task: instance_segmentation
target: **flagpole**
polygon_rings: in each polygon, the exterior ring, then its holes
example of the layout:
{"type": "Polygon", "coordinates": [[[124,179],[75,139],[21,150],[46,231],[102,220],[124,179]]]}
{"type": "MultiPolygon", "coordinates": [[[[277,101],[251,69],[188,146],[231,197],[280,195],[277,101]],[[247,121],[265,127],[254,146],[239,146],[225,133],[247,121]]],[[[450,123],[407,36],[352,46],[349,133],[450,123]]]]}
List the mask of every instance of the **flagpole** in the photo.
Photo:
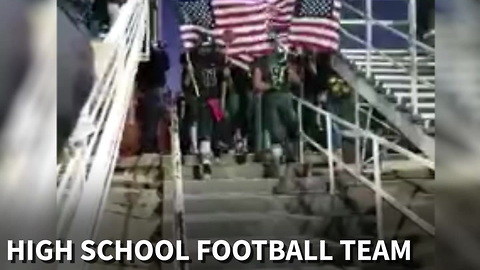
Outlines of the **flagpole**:
{"type": "MultiPolygon", "coordinates": [[[[188,72],[191,78],[193,86],[194,86],[195,95],[198,97],[200,97],[200,93],[197,81],[196,80],[193,70],[194,69],[193,65],[191,61],[191,56],[189,51],[187,49],[186,53],[186,57],[188,72]]],[[[171,1],[174,6],[176,10],[177,14],[185,20],[186,15],[181,11],[178,5],[179,3],[179,1],[171,0],[173,1],[171,1]]]]}
{"type": "Polygon", "coordinates": [[[191,58],[190,53],[188,50],[186,53],[186,58],[188,67],[188,71],[192,81],[192,83],[194,87],[195,93],[197,97],[200,97],[198,84],[197,83],[193,70],[193,65],[191,61],[191,58]]]}

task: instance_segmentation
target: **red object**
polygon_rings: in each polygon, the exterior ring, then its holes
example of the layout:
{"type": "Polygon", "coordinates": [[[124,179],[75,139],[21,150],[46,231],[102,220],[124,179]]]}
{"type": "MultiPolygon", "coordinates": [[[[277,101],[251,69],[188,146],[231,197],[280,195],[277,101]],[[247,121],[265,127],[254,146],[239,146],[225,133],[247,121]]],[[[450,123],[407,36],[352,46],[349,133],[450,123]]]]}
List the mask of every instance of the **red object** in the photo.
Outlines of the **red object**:
{"type": "Polygon", "coordinates": [[[210,98],[212,99],[208,99],[207,102],[210,108],[214,118],[216,122],[218,122],[222,121],[225,117],[225,115],[222,109],[220,104],[220,100],[217,98],[210,98]]]}

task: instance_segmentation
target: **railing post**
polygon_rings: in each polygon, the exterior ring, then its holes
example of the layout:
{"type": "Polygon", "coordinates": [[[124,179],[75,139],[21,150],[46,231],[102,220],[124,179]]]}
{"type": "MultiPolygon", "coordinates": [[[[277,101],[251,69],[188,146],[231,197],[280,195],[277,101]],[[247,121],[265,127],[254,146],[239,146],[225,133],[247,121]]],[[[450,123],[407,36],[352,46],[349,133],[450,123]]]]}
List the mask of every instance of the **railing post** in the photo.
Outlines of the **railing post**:
{"type": "Polygon", "coordinates": [[[409,0],[409,38],[410,36],[409,45],[410,57],[411,65],[410,69],[411,85],[411,99],[413,112],[414,116],[418,114],[418,77],[417,54],[416,40],[417,34],[417,19],[416,0],[409,0]]]}
{"type": "Polygon", "coordinates": [[[372,68],[371,65],[371,56],[373,44],[373,15],[372,0],[366,0],[366,11],[367,15],[366,22],[366,47],[367,45],[366,70],[367,76],[369,79],[372,74],[371,70],[372,68]]]}
{"type": "Polygon", "coordinates": [[[254,111],[253,119],[255,124],[255,149],[257,154],[261,152],[263,149],[265,139],[264,136],[262,121],[262,93],[258,93],[253,96],[255,106],[254,111]]]}
{"type": "MultiPolygon", "coordinates": [[[[378,191],[382,189],[381,174],[380,158],[379,143],[376,138],[372,138],[374,169],[374,183],[378,191]]],[[[377,230],[377,235],[378,239],[384,239],[383,213],[383,199],[380,193],[376,191],[375,194],[376,216],[377,230]]]]}
{"type": "Polygon", "coordinates": [[[331,114],[326,114],[327,137],[328,158],[329,170],[329,184],[330,182],[329,193],[332,195],[336,194],[335,193],[335,180],[334,161],[334,156],[333,158],[334,153],[333,148],[332,123],[332,119],[330,115],[331,114]]]}
{"type": "MultiPolygon", "coordinates": [[[[144,9],[145,11],[145,22],[144,20],[146,32],[145,37],[145,48],[144,55],[145,59],[143,60],[147,61],[150,57],[150,53],[151,45],[152,41],[156,41],[155,36],[156,38],[156,33],[153,33],[154,29],[151,27],[152,23],[155,24],[157,23],[153,22],[152,21],[151,14],[156,11],[154,11],[154,10],[151,2],[145,4],[149,7],[144,9]]],[[[144,0],[147,1],[149,0],[144,0]]]]}
{"type": "MultiPolygon", "coordinates": [[[[372,0],[365,0],[366,19],[365,17],[366,25],[366,34],[365,32],[366,39],[366,73],[368,79],[372,76],[372,69],[371,62],[372,58],[373,38],[373,15],[372,0]]],[[[363,166],[363,160],[361,152],[362,143],[360,139],[358,133],[355,137],[355,162],[357,171],[360,172],[363,166]]],[[[355,125],[360,128],[360,108],[361,110],[360,97],[358,91],[355,91],[355,125]]],[[[364,144],[363,147],[367,147],[364,144]]]]}
{"type": "Polygon", "coordinates": [[[299,161],[300,165],[305,163],[304,156],[304,141],[303,134],[304,136],[303,125],[303,115],[302,106],[303,108],[301,101],[303,100],[304,94],[304,89],[302,84],[300,94],[300,98],[297,102],[297,107],[298,127],[298,136],[299,134],[298,143],[298,149],[299,161]]]}
{"type": "MultiPolygon", "coordinates": [[[[155,41],[159,40],[158,34],[161,32],[162,25],[160,25],[160,30],[158,27],[158,22],[160,17],[161,20],[163,5],[163,1],[149,0],[150,10],[149,19],[149,29],[151,32],[151,39],[155,41]]],[[[161,36],[160,39],[162,38],[161,36]]]]}

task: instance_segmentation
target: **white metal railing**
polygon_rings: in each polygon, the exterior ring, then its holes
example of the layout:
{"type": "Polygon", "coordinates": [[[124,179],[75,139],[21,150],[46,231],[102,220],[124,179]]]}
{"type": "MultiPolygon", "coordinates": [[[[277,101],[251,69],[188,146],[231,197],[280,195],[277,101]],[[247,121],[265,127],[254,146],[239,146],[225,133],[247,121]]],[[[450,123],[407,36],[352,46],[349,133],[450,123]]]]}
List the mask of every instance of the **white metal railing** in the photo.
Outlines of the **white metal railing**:
{"type": "MultiPolygon", "coordinates": [[[[413,114],[417,115],[419,111],[418,98],[418,90],[420,82],[430,87],[434,87],[433,83],[429,80],[419,77],[418,70],[418,49],[422,50],[430,55],[434,55],[435,49],[417,40],[417,19],[416,0],[404,0],[408,2],[408,20],[409,32],[405,33],[392,27],[392,23],[388,23],[381,20],[376,20],[373,16],[373,0],[363,0],[365,3],[365,12],[344,1],[343,6],[350,11],[361,17],[362,20],[365,20],[366,30],[365,41],[351,33],[343,27],[340,29],[344,36],[364,46],[366,50],[366,73],[369,78],[372,74],[372,53],[377,53],[381,55],[396,67],[401,69],[410,74],[411,95],[413,114]],[[410,65],[408,66],[397,61],[377,48],[373,47],[373,26],[379,26],[386,30],[403,39],[408,42],[408,50],[410,54],[410,65]]],[[[347,23],[341,25],[349,25],[347,23]]]]}
{"type": "MultiPolygon", "coordinates": [[[[320,144],[303,132],[301,124],[299,126],[301,136],[300,143],[300,155],[302,156],[304,151],[303,147],[304,141],[310,144],[318,150],[322,152],[328,157],[329,177],[329,193],[334,196],[336,189],[336,184],[334,163],[353,176],[369,188],[375,193],[376,211],[378,238],[384,239],[383,220],[383,199],[389,203],[430,235],[435,235],[435,228],[432,224],[428,223],[382,188],[380,152],[380,148],[385,148],[394,151],[423,166],[432,170],[435,170],[435,163],[398,145],[361,128],[354,124],[346,121],[339,117],[319,108],[312,104],[298,97],[294,97],[295,102],[297,102],[298,113],[299,117],[303,108],[310,109],[325,118],[327,137],[327,149],[323,148],[320,144]],[[373,161],[373,182],[357,170],[355,166],[348,165],[340,158],[334,154],[332,133],[332,129],[334,124],[338,125],[356,134],[356,138],[368,140],[372,142],[373,161]]],[[[300,160],[304,159],[300,156],[300,160]]]]}
{"type": "MultiPolygon", "coordinates": [[[[178,115],[175,104],[171,104],[170,109],[170,116],[171,124],[170,122],[171,144],[171,157],[172,176],[174,183],[174,224],[174,238],[182,240],[184,250],[182,250],[183,254],[188,255],[187,230],[184,217],[185,215],[185,205],[182,172],[182,161],[180,144],[179,125],[178,115]]],[[[185,270],[189,269],[188,263],[179,260],[174,269],[185,270]]]]}
{"type": "MultiPolygon", "coordinates": [[[[78,242],[94,238],[102,215],[103,206],[108,192],[128,109],[130,100],[133,93],[136,70],[141,59],[144,39],[149,28],[148,20],[149,16],[149,0],[130,0],[123,5],[117,20],[104,40],[98,46],[98,53],[95,60],[97,64],[97,79],[90,95],[84,107],[79,121],[70,141],[71,154],[57,168],[58,237],[62,238],[67,237],[78,242]]],[[[70,270],[76,266],[71,265],[61,266],[70,270]]]]}

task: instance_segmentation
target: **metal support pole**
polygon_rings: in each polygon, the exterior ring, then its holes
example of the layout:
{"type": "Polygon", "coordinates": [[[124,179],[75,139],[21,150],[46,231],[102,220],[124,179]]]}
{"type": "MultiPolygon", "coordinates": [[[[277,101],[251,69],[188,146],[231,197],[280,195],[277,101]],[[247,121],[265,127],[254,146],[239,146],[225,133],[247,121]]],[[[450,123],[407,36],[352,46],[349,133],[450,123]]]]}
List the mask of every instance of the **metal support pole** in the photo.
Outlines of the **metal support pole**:
{"type": "MultiPolygon", "coordinates": [[[[301,103],[297,101],[297,107],[298,127],[298,132],[299,136],[298,140],[298,146],[299,154],[298,152],[299,157],[299,161],[300,165],[305,163],[304,156],[304,140],[303,133],[304,135],[303,124],[303,112],[302,107],[303,107],[301,103]]],[[[304,97],[304,92],[303,83],[300,90],[300,97],[302,101],[304,97]]]]}
{"type": "Polygon", "coordinates": [[[409,43],[410,56],[411,66],[410,70],[411,80],[411,99],[413,112],[414,116],[418,114],[418,78],[417,55],[416,39],[417,33],[417,19],[416,0],[409,0],[409,20],[410,22],[409,27],[409,34],[410,38],[409,43]]]}
{"type": "MultiPolygon", "coordinates": [[[[373,22],[372,24],[373,15],[372,0],[366,0],[365,5],[367,19],[366,17],[366,21],[367,25],[366,26],[366,66],[367,78],[371,78],[371,65],[373,41],[373,22]]],[[[358,134],[356,134],[355,139],[355,161],[357,172],[361,172],[363,165],[361,146],[361,141],[358,134]]],[[[355,91],[355,125],[360,128],[360,97],[358,91],[355,91]]]]}
{"type": "Polygon", "coordinates": [[[144,15],[146,20],[145,23],[146,28],[147,26],[145,38],[145,42],[144,46],[145,46],[144,56],[146,59],[150,59],[150,55],[151,51],[150,52],[151,46],[152,39],[153,40],[155,40],[156,35],[151,33],[153,32],[150,26],[153,22],[152,23],[151,13],[154,12],[152,8],[145,9],[145,11],[146,14],[144,15]]]}
{"type": "Polygon", "coordinates": [[[143,0],[148,7],[144,9],[144,13],[143,14],[144,21],[140,23],[139,27],[145,27],[145,34],[143,38],[143,45],[141,57],[140,61],[144,62],[149,61],[151,52],[152,42],[152,41],[156,41],[155,36],[153,32],[153,28],[152,23],[153,22],[152,18],[154,15],[154,8],[152,4],[151,0],[143,0]]]}
{"type": "MultiPolygon", "coordinates": [[[[361,152],[361,147],[360,134],[357,132],[355,132],[355,165],[357,172],[361,172],[362,167],[361,152]]],[[[360,127],[360,98],[359,94],[357,90],[355,90],[354,100],[355,112],[354,114],[355,126],[360,127]]]]}
{"type": "Polygon", "coordinates": [[[329,169],[329,181],[330,185],[329,190],[330,194],[333,195],[335,194],[335,177],[333,152],[332,129],[332,119],[329,113],[326,115],[327,135],[328,159],[329,169]]]}
{"type": "Polygon", "coordinates": [[[253,97],[254,99],[255,106],[254,111],[254,120],[253,118],[255,125],[255,147],[256,153],[260,153],[263,149],[263,145],[265,140],[264,135],[262,121],[262,93],[258,93],[253,97]]]}
{"type": "Polygon", "coordinates": [[[155,41],[159,40],[159,28],[160,30],[162,29],[158,27],[159,18],[161,18],[162,14],[162,9],[163,1],[151,0],[150,1],[150,25],[149,23],[151,34],[151,39],[155,41]]]}
{"type": "MultiPolygon", "coordinates": [[[[372,106],[369,106],[368,109],[366,121],[365,128],[365,130],[369,131],[370,130],[371,120],[373,112],[373,110],[372,106]]],[[[362,144],[363,146],[361,154],[362,154],[361,159],[362,157],[362,163],[364,163],[366,159],[367,147],[368,140],[367,137],[364,137],[362,141],[362,144]]]]}
{"type": "MultiPolygon", "coordinates": [[[[378,190],[382,190],[381,175],[380,158],[379,143],[377,139],[373,138],[372,142],[373,148],[374,171],[374,183],[378,190]]],[[[384,222],[383,213],[383,199],[380,193],[376,192],[375,193],[376,214],[377,224],[377,233],[378,239],[384,239],[384,231],[383,220],[384,222]]]]}
{"type": "Polygon", "coordinates": [[[366,29],[367,49],[367,53],[366,62],[367,60],[366,69],[367,77],[370,78],[372,74],[371,73],[371,64],[373,41],[373,22],[372,24],[373,17],[372,0],[366,0],[366,11],[367,15],[366,22],[367,22],[366,29]]]}

